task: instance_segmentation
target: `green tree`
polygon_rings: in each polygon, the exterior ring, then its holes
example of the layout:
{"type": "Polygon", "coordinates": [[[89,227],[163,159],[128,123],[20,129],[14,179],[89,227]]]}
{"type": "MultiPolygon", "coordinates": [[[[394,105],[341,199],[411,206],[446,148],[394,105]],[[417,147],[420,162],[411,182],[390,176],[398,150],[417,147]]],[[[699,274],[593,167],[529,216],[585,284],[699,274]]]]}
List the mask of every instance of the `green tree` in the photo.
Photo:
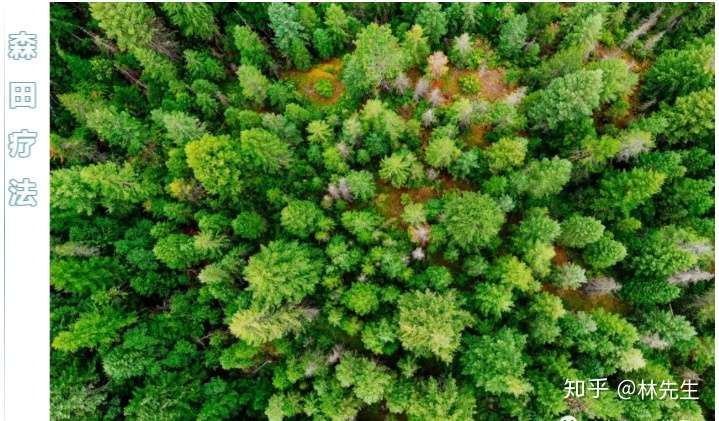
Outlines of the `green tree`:
{"type": "Polygon", "coordinates": [[[97,20],[101,29],[112,39],[116,40],[118,47],[124,50],[136,48],[149,48],[154,38],[157,34],[156,17],[151,7],[147,4],[135,3],[91,3],[90,8],[93,18],[97,20]]]}
{"type": "Polygon", "coordinates": [[[626,249],[623,244],[613,239],[613,235],[606,233],[598,240],[588,245],[584,251],[584,260],[596,269],[602,269],[610,267],[623,259],[626,255],[626,249]]]}
{"type": "Polygon", "coordinates": [[[666,122],[666,128],[661,132],[663,141],[670,145],[685,144],[709,145],[713,138],[715,128],[714,117],[714,99],[713,90],[705,89],[677,98],[673,107],[664,107],[659,114],[666,122]]]}
{"type": "Polygon", "coordinates": [[[402,47],[405,53],[410,66],[418,66],[424,63],[428,55],[430,54],[430,50],[427,37],[424,34],[423,28],[419,25],[415,24],[405,33],[402,43],[402,47]]]}
{"type": "Polygon", "coordinates": [[[336,4],[330,4],[325,11],[325,15],[324,22],[328,33],[334,45],[339,49],[343,49],[350,40],[351,34],[351,19],[340,5],[336,4]]]}
{"type": "Polygon", "coordinates": [[[171,60],[176,57],[176,45],[170,41],[170,35],[168,30],[164,28],[150,6],[145,4],[97,3],[91,3],[90,10],[92,16],[110,39],[115,40],[119,49],[123,51],[129,51],[140,63],[144,70],[144,74],[153,79],[168,82],[174,82],[176,78],[176,70],[171,60]]]}
{"type": "Polygon", "coordinates": [[[572,323],[574,326],[567,326],[565,339],[567,348],[574,349],[584,355],[579,362],[578,368],[588,372],[614,373],[621,362],[623,354],[631,349],[638,339],[637,329],[630,323],[619,315],[614,314],[600,308],[595,310],[588,314],[581,312],[574,315],[568,315],[566,321],[572,323]],[[593,342],[602,336],[606,339],[597,342],[593,342]]]}
{"type": "Polygon", "coordinates": [[[165,130],[167,139],[171,141],[175,144],[182,147],[188,142],[199,138],[206,133],[205,124],[195,117],[179,111],[169,112],[163,112],[158,110],[152,113],[152,118],[157,124],[162,126],[165,130]]]}
{"type": "Polygon", "coordinates": [[[399,319],[399,338],[404,348],[413,352],[420,356],[434,355],[442,361],[448,363],[452,361],[453,355],[460,345],[460,336],[462,331],[472,320],[471,314],[462,309],[456,293],[451,290],[441,295],[430,291],[409,293],[403,294],[398,301],[399,319]]]}
{"type": "Polygon", "coordinates": [[[624,60],[616,58],[610,58],[591,63],[587,66],[589,70],[602,70],[602,90],[600,94],[600,103],[604,103],[613,102],[630,94],[632,90],[638,81],[638,76],[632,72],[628,65],[624,60]]]}
{"type": "Polygon", "coordinates": [[[460,195],[450,198],[444,206],[444,224],[451,239],[459,246],[466,251],[471,252],[487,246],[495,240],[505,220],[504,212],[492,198],[484,194],[473,192],[465,192],[460,195]]]}
{"type": "Polygon", "coordinates": [[[554,130],[568,124],[575,124],[581,119],[592,115],[593,111],[599,106],[603,87],[602,77],[603,73],[598,70],[583,70],[553,79],[546,88],[531,94],[525,101],[527,117],[531,125],[536,128],[554,130]]]}
{"type": "Polygon", "coordinates": [[[350,233],[354,234],[361,243],[370,243],[375,240],[379,233],[378,229],[382,221],[380,217],[373,212],[364,210],[365,211],[348,211],[343,213],[341,217],[342,224],[350,233]]]}
{"type": "Polygon", "coordinates": [[[267,229],[267,223],[262,216],[254,212],[247,211],[243,211],[238,213],[236,217],[232,222],[234,233],[243,238],[253,240],[259,238],[267,229]]]}
{"type": "Polygon", "coordinates": [[[677,50],[673,49],[666,50],[659,55],[656,61],[647,73],[641,90],[644,97],[671,102],[676,98],[711,87],[714,82],[714,75],[713,64],[714,50],[711,45],[705,44],[693,48],[677,50]]]}
{"type": "Polygon", "coordinates": [[[560,45],[560,47],[566,48],[575,47],[581,48],[586,54],[594,50],[603,30],[604,17],[600,10],[599,13],[590,13],[585,16],[581,16],[577,15],[573,16],[569,23],[567,32],[560,45]]]}
{"type": "Polygon", "coordinates": [[[391,387],[394,379],[387,368],[363,357],[359,357],[348,354],[344,354],[336,368],[336,377],[344,388],[351,387],[355,395],[360,399],[367,404],[372,404],[380,401],[391,387]]]}
{"type": "Polygon", "coordinates": [[[359,283],[355,283],[343,294],[342,301],[349,309],[360,315],[366,315],[375,311],[379,308],[380,303],[379,298],[380,288],[376,285],[370,283],[363,282],[359,283]]]}
{"type": "Polygon", "coordinates": [[[266,47],[260,38],[249,26],[234,26],[233,33],[233,38],[234,44],[240,55],[240,62],[242,65],[253,66],[259,69],[265,69],[270,63],[271,59],[266,47]]]}
{"type": "Polygon", "coordinates": [[[314,47],[317,51],[321,59],[329,59],[335,54],[334,49],[334,44],[327,30],[323,28],[316,28],[312,35],[312,43],[314,47]]]}
{"type": "Polygon", "coordinates": [[[270,25],[275,35],[274,42],[276,46],[284,56],[292,60],[297,67],[303,68],[305,63],[301,63],[305,55],[309,55],[306,49],[306,44],[309,38],[306,29],[300,21],[299,13],[294,5],[283,3],[275,3],[268,6],[267,13],[270,21],[270,25]]]}
{"type": "Polygon", "coordinates": [[[159,239],[153,249],[153,251],[158,260],[159,260],[172,269],[185,269],[201,261],[202,255],[199,250],[195,247],[193,238],[183,234],[172,234],[159,239]]]}
{"type": "Polygon", "coordinates": [[[480,24],[484,15],[482,5],[473,3],[452,3],[446,10],[448,21],[449,34],[458,34],[462,32],[478,32],[480,24]]]}
{"type": "Polygon", "coordinates": [[[559,238],[559,243],[565,246],[578,248],[582,248],[594,242],[599,240],[604,232],[605,227],[600,221],[592,217],[575,214],[561,222],[561,234],[559,238]]]}
{"type": "Polygon", "coordinates": [[[289,167],[293,159],[293,155],[289,145],[274,134],[262,129],[249,129],[241,132],[240,137],[240,152],[246,163],[246,167],[256,172],[260,172],[270,174],[278,174],[284,169],[289,167]]]}
{"type": "Polygon", "coordinates": [[[398,74],[404,70],[406,58],[397,40],[388,26],[382,26],[372,23],[360,31],[355,42],[355,51],[346,59],[342,72],[342,80],[352,95],[363,96],[379,86],[381,82],[388,82],[396,78],[398,74]]]}
{"type": "Polygon", "coordinates": [[[600,182],[600,188],[593,204],[594,209],[600,212],[615,211],[621,216],[627,216],[633,210],[660,191],[666,177],[663,173],[659,173],[655,171],[635,168],[629,171],[616,172],[607,174],[600,182]]]}
{"type": "Polygon", "coordinates": [[[475,288],[475,292],[473,297],[476,310],[482,315],[497,319],[512,309],[514,305],[514,298],[512,288],[506,285],[487,283],[479,283],[475,288]]]}
{"type": "Polygon", "coordinates": [[[293,157],[288,145],[283,142],[275,135],[262,129],[250,129],[241,132],[240,141],[233,141],[229,136],[216,136],[206,135],[195,141],[188,143],[185,148],[188,166],[193,170],[194,175],[208,191],[230,199],[239,197],[245,186],[241,181],[244,176],[252,173],[259,174],[276,174],[283,168],[288,167],[293,157]],[[216,159],[226,164],[220,167],[212,164],[216,159]]]}
{"type": "Polygon", "coordinates": [[[60,291],[64,291],[71,292],[78,295],[86,295],[106,288],[117,284],[122,272],[122,268],[117,260],[110,257],[104,257],[94,256],[87,259],[68,258],[51,262],[50,269],[50,282],[52,287],[60,291]]]}
{"type": "Polygon", "coordinates": [[[543,87],[550,83],[553,79],[567,75],[581,70],[584,64],[584,51],[579,47],[571,47],[558,51],[553,55],[542,62],[534,68],[528,70],[523,77],[532,84],[543,87]]]}
{"type": "Polygon", "coordinates": [[[513,180],[518,191],[524,192],[531,197],[536,198],[544,198],[551,195],[559,193],[569,180],[571,175],[572,165],[570,161],[556,157],[550,159],[544,158],[540,161],[534,160],[529,162],[525,169],[519,172],[513,173],[513,180]]]}
{"type": "Polygon", "coordinates": [[[579,265],[573,263],[569,263],[558,267],[557,267],[553,275],[553,280],[554,284],[562,288],[573,289],[577,289],[586,282],[586,271],[579,265]]]}
{"type": "Polygon", "coordinates": [[[208,134],[197,140],[187,144],[185,148],[188,166],[192,169],[195,176],[209,192],[225,196],[235,196],[240,194],[244,186],[236,180],[242,180],[243,174],[243,160],[237,144],[227,136],[213,136],[208,134]],[[215,160],[226,163],[221,167],[212,164],[215,160]]]}
{"type": "Polygon", "coordinates": [[[54,210],[71,210],[76,213],[91,215],[99,205],[103,207],[109,212],[126,212],[133,207],[138,205],[151,196],[153,187],[145,184],[135,170],[129,163],[119,166],[112,162],[61,169],[53,172],[51,179],[51,203],[54,210]]]}
{"type": "Polygon", "coordinates": [[[410,181],[419,179],[422,175],[422,166],[417,159],[414,154],[408,151],[400,151],[382,159],[378,175],[384,180],[389,182],[396,188],[406,186],[410,181]]]}
{"type": "Polygon", "coordinates": [[[405,411],[409,420],[414,421],[433,419],[442,419],[450,421],[457,421],[472,418],[475,413],[476,402],[471,389],[459,386],[453,378],[438,380],[430,378],[413,387],[405,411]]]}
{"type": "Polygon", "coordinates": [[[184,36],[191,37],[196,37],[207,41],[220,32],[214,18],[214,14],[210,5],[202,3],[163,3],[161,7],[168,16],[173,24],[181,29],[184,36]]]}
{"type": "Polygon", "coordinates": [[[231,332],[236,336],[251,345],[258,346],[281,338],[288,334],[298,332],[302,330],[307,322],[310,321],[316,317],[316,310],[302,307],[282,307],[275,310],[261,310],[254,308],[240,310],[233,316],[229,326],[231,332]]]}
{"type": "Polygon", "coordinates": [[[525,214],[522,220],[515,228],[512,238],[512,242],[515,248],[520,252],[525,253],[538,243],[548,244],[553,242],[560,234],[560,224],[549,216],[547,208],[529,208],[525,214]]]}
{"type": "Polygon", "coordinates": [[[532,341],[539,344],[543,344],[554,343],[562,331],[558,322],[566,313],[560,297],[544,292],[540,292],[532,297],[532,301],[528,308],[529,318],[529,336],[532,341]]]}
{"type": "Polygon", "coordinates": [[[77,318],[68,330],[64,330],[60,332],[52,339],[52,348],[65,352],[75,352],[84,348],[92,349],[105,348],[117,341],[120,331],[126,327],[131,325],[137,321],[137,314],[125,312],[120,309],[113,307],[105,307],[97,310],[84,313],[77,318]]]}
{"type": "Polygon", "coordinates": [[[89,101],[78,93],[76,94],[64,94],[59,98],[64,107],[70,110],[74,117],[96,133],[99,137],[110,145],[127,150],[131,154],[138,154],[143,148],[149,137],[148,129],[144,124],[125,111],[118,111],[115,107],[107,105],[97,101],[89,101]]]}
{"type": "Polygon", "coordinates": [[[242,65],[238,68],[237,73],[242,91],[243,96],[258,106],[262,106],[267,98],[267,91],[269,87],[269,82],[265,76],[255,67],[251,65],[242,65]]]}
{"type": "Polygon", "coordinates": [[[445,14],[442,10],[441,5],[437,3],[424,3],[420,8],[420,10],[415,20],[416,24],[423,28],[426,32],[430,42],[433,47],[438,47],[440,42],[447,32],[447,18],[445,14]]]}
{"type": "Polygon", "coordinates": [[[639,328],[644,337],[644,342],[651,348],[660,349],[687,346],[692,339],[694,339],[697,333],[694,327],[684,316],[674,314],[670,311],[666,310],[653,310],[645,314],[644,319],[639,328]]]}
{"type": "Polygon", "coordinates": [[[401,216],[402,220],[408,224],[415,226],[423,224],[426,222],[426,213],[424,209],[424,205],[421,203],[410,203],[405,206],[403,212],[401,216]]]}
{"type": "Polygon", "coordinates": [[[498,258],[489,268],[487,272],[487,277],[492,280],[512,289],[517,289],[524,292],[536,291],[541,286],[535,280],[529,267],[515,256],[509,255],[505,255],[498,258]]]}
{"type": "Polygon", "coordinates": [[[261,308],[275,307],[285,302],[292,304],[298,304],[307,295],[313,292],[320,279],[323,263],[321,256],[316,249],[293,241],[292,242],[278,240],[261,247],[260,252],[252,256],[243,272],[244,278],[249,283],[249,289],[253,294],[254,304],[261,308]]]}
{"type": "Polygon", "coordinates": [[[370,172],[362,170],[364,171],[350,171],[344,179],[352,199],[362,201],[369,201],[374,197],[376,188],[374,177],[370,172]]]}
{"type": "Polygon", "coordinates": [[[527,29],[528,21],[526,15],[522,14],[516,14],[508,19],[502,26],[498,40],[498,50],[506,59],[514,59],[518,58],[524,49],[527,39],[527,29]]]}
{"type": "Polygon", "coordinates": [[[503,138],[488,147],[484,152],[489,168],[492,173],[498,173],[511,168],[521,166],[524,161],[525,156],[527,152],[527,140],[523,138],[503,138]]]}
{"type": "Polygon", "coordinates": [[[523,355],[523,350],[526,344],[526,336],[510,328],[505,328],[494,334],[467,338],[467,352],[463,353],[461,360],[463,374],[469,376],[478,388],[492,394],[506,394],[514,396],[520,396],[528,394],[532,390],[532,386],[523,376],[527,363],[523,355]]]}
{"type": "Polygon", "coordinates": [[[439,137],[431,140],[427,146],[425,152],[425,158],[427,163],[432,166],[438,168],[445,168],[461,156],[461,150],[456,145],[455,141],[448,137],[439,137]]]}

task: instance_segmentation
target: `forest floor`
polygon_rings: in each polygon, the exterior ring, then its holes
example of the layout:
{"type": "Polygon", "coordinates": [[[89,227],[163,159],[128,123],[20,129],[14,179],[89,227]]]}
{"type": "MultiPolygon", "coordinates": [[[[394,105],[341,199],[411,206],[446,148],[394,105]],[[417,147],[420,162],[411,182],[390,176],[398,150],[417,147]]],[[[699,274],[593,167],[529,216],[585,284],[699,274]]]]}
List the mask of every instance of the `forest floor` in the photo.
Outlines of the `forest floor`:
{"type": "Polygon", "coordinates": [[[608,312],[622,314],[628,314],[630,309],[629,305],[612,293],[589,295],[580,290],[562,289],[556,287],[550,284],[544,284],[544,290],[561,298],[568,309],[575,311],[583,311],[587,312],[597,308],[602,308],[608,312]]]}
{"type": "Polygon", "coordinates": [[[403,198],[405,195],[413,203],[425,203],[430,200],[441,196],[446,192],[451,190],[466,191],[472,190],[472,187],[466,182],[456,179],[444,174],[440,174],[437,179],[434,186],[426,186],[415,188],[396,188],[385,182],[380,180],[378,183],[378,195],[375,203],[380,213],[388,219],[393,218],[399,218],[404,209],[403,198]]]}
{"type": "Polygon", "coordinates": [[[323,62],[306,71],[292,70],[285,73],[283,77],[295,81],[298,86],[298,90],[309,99],[309,101],[316,105],[326,106],[336,103],[340,98],[345,89],[339,78],[340,73],[342,66],[342,60],[339,58],[334,58],[323,62]],[[331,97],[326,98],[318,94],[315,89],[315,84],[322,79],[331,81],[333,85],[333,93],[331,97]]]}
{"type": "MultiPolygon", "coordinates": [[[[567,307],[575,311],[588,311],[600,307],[610,312],[624,314],[629,313],[629,306],[613,293],[603,294],[589,294],[585,293],[580,289],[562,289],[550,284],[544,284],[544,290],[553,294],[561,298],[567,307]]],[[[555,265],[563,265],[571,262],[570,257],[564,248],[560,246],[555,246],[555,255],[552,260],[555,265]]]]}

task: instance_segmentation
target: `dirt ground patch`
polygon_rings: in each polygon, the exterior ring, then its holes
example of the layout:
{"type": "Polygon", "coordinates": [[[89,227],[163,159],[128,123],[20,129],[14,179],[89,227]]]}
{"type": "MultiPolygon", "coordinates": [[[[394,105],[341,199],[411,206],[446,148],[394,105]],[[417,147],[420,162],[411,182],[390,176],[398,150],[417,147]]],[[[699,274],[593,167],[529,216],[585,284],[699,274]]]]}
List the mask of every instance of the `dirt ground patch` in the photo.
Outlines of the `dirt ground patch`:
{"type": "Polygon", "coordinates": [[[560,266],[565,264],[569,262],[569,259],[567,254],[564,248],[560,246],[555,246],[554,248],[555,252],[555,256],[552,258],[552,262],[556,265],[560,266]]]}
{"type": "MultiPolygon", "coordinates": [[[[447,73],[440,79],[431,81],[430,90],[438,87],[446,99],[445,103],[450,103],[458,97],[462,96],[473,99],[483,98],[489,101],[495,101],[504,98],[512,92],[514,88],[506,83],[505,78],[505,71],[502,69],[485,69],[475,70],[459,69],[454,67],[450,67],[447,73]],[[478,94],[466,94],[462,92],[459,83],[460,77],[474,75],[480,80],[481,86],[478,94]]],[[[412,86],[415,86],[418,79],[422,76],[422,72],[418,68],[414,68],[407,71],[407,76],[412,82],[412,86]]]]}
{"type": "Polygon", "coordinates": [[[630,54],[618,47],[608,48],[600,44],[594,52],[596,56],[602,59],[611,58],[619,58],[626,62],[631,70],[636,73],[642,73],[651,63],[647,61],[643,62],[638,61],[630,54]]]}
{"type": "MultiPolygon", "coordinates": [[[[553,294],[561,298],[568,309],[575,311],[588,311],[600,307],[610,312],[624,314],[629,311],[629,306],[613,293],[601,294],[586,294],[582,290],[562,289],[550,284],[544,284],[544,290],[553,294]]],[[[553,264],[561,266],[570,262],[570,258],[565,249],[560,246],[554,246],[555,254],[552,260],[553,264]]]]}
{"type": "Polygon", "coordinates": [[[334,104],[338,101],[344,91],[344,86],[339,79],[340,72],[342,67],[342,62],[340,58],[335,58],[319,64],[307,71],[290,70],[283,77],[293,80],[297,83],[299,92],[306,96],[312,103],[325,106],[334,104]],[[328,80],[333,84],[333,93],[331,97],[326,98],[318,94],[315,90],[315,86],[316,82],[323,79],[328,80]]]}
{"type": "Polygon", "coordinates": [[[402,196],[406,193],[413,203],[424,203],[434,198],[441,196],[446,192],[454,189],[462,191],[470,190],[472,188],[468,183],[456,180],[446,175],[440,175],[438,186],[426,186],[415,188],[396,188],[381,179],[378,183],[378,193],[376,201],[377,208],[385,218],[398,218],[402,213],[404,209],[402,202],[402,196]]]}
{"type": "Polygon", "coordinates": [[[489,142],[485,139],[485,135],[489,128],[487,125],[481,124],[472,124],[462,138],[466,142],[467,146],[472,147],[478,147],[483,148],[489,146],[489,142]]]}
{"type": "Polygon", "coordinates": [[[561,289],[552,285],[544,284],[544,290],[553,294],[561,298],[568,309],[575,311],[585,311],[587,312],[600,307],[612,313],[624,314],[628,313],[630,309],[628,305],[612,293],[599,295],[592,295],[586,294],[580,290],[561,289]]]}

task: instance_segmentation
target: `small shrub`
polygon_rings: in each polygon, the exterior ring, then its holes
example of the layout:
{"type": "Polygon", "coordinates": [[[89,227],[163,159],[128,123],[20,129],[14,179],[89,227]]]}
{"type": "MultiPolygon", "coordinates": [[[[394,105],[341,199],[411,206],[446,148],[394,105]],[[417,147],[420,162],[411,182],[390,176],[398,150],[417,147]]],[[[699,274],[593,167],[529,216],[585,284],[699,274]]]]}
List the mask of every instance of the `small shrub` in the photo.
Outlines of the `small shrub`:
{"type": "Polygon", "coordinates": [[[516,86],[518,83],[521,77],[521,72],[517,69],[508,69],[505,73],[505,78],[504,76],[505,82],[506,84],[512,86],[516,86]]]}
{"type": "Polygon", "coordinates": [[[485,51],[480,48],[476,48],[472,52],[467,59],[467,67],[471,69],[478,69],[487,63],[487,55],[485,51]]]}
{"type": "Polygon", "coordinates": [[[477,76],[473,75],[467,75],[459,78],[458,82],[461,90],[467,94],[475,94],[479,92],[481,88],[481,81],[477,76]]]}
{"type": "Polygon", "coordinates": [[[327,98],[331,98],[334,92],[334,88],[331,81],[326,79],[320,79],[315,83],[314,88],[316,93],[322,97],[327,98]]]}

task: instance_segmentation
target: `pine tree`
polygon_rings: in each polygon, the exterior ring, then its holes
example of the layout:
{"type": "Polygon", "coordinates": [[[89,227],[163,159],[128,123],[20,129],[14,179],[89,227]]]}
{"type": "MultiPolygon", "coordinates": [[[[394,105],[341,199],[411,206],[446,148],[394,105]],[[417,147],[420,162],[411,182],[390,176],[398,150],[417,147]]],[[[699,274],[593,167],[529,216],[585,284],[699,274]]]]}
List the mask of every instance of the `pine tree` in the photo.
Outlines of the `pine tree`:
{"type": "Polygon", "coordinates": [[[359,32],[355,41],[355,50],[348,58],[343,68],[342,79],[350,92],[355,95],[362,96],[379,86],[381,82],[388,82],[394,79],[398,74],[404,70],[405,62],[405,56],[390,28],[386,26],[380,26],[374,23],[367,26],[359,32]]]}
{"type": "Polygon", "coordinates": [[[421,292],[416,291],[412,293],[407,293],[400,298],[398,303],[399,313],[399,338],[404,348],[413,352],[420,356],[434,355],[442,361],[448,363],[452,361],[453,355],[460,343],[460,335],[465,326],[471,322],[471,315],[462,309],[455,292],[449,291],[441,295],[430,291],[421,292]]]}
{"type": "Polygon", "coordinates": [[[275,307],[285,302],[292,304],[298,304],[308,294],[312,293],[320,279],[322,264],[322,260],[316,249],[296,242],[274,241],[261,248],[260,252],[250,258],[243,274],[255,301],[255,305],[261,308],[268,308],[275,307]]]}

